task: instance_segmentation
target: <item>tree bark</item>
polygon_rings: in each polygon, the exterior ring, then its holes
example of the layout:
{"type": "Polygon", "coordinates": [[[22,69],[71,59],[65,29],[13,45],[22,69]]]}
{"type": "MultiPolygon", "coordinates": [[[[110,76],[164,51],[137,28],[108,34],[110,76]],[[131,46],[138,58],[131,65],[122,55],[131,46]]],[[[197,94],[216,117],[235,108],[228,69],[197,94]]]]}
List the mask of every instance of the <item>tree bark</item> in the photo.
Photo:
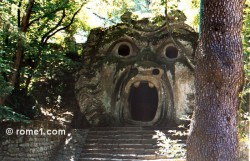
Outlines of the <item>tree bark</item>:
{"type": "Polygon", "coordinates": [[[5,101],[5,98],[4,97],[0,97],[0,105],[4,105],[5,101]]]}
{"type": "MultiPolygon", "coordinates": [[[[20,37],[17,43],[17,47],[16,51],[14,64],[13,71],[13,72],[10,78],[10,82],[15,88],[16,84],[17,78],[21,65],[24,51],[24,40],[21,38],[20,37]]],[[[32,8],[35,2],[35,0],[29,0],[28,7],[27,5],[26,11],[23,17],[22,18],[22,22],[18,22],[18,24],[21,23],[20,26],[20,31],[24,34],[26,33],[29,27],[29,23],[30,17],[32,10],[32,8]]],[[[20,16],[21,15],[17,16],[20,17],[20,16]]],[[[20,3],[19,5],[21,5],[20,3]]],[[[20,2],[21,4],[21,1],[20,2]]]]}
{"type": "Polygon", "coordinates": [[[168,10],[168,0],[165,0],[165,19],[167,23],[168,19],[168,12],[167,14],[168,10]]]}
{"type": "Polygon", "coordinates": [[[201,33],[198,48],[196,52],[196,56],[197,62],[195,70],[196,105],[194,112],[190,130],[190,135],[187,141],[187,161],[236,161],[238,148],[236,114],[239,103],[239,93],[242,89],[243,79],[243,58],[241,34],[242,24],[242,17],[244,2],[244,0],[204,0],[202,14],[201,33]]]}
{"type": "MultiPolygon", "coordinates": [[[[9,81],[13,87],[20,86],[16,84],[21,66],[22,61],[24,52],[24,42],[23,38],[19,38],[17,41],[17,45],[16,50],[14,63],[13,67],[13,71],[10,77],[9,76],[9,81]]],[[[25,13],[22,18],[22,21],[20,22],[21,17],[20,12],[20,10],[17,11],[18,17],[18,22],[17,22],[20,32],[24,34],[26,33],[29,27],[29,23],[32,10],[32,8],[35,2],[35,0],[29,0],[25,13]]],[[[0,99],[0,105],[4,105],[6,100],[7,96],[1,96],[0,99]]],[[[18,6],[21,7],[22,1],[23,0],[20,0],[18,6]]]]}

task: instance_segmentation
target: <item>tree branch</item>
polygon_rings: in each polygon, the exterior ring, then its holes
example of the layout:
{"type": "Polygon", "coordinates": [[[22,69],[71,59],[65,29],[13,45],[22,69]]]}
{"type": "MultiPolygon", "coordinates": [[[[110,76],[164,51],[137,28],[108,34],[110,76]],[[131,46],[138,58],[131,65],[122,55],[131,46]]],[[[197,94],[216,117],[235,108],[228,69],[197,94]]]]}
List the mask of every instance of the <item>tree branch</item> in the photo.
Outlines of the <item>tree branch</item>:
{"type": "Polygon", "coordinates": [[[110,19],[107,19],[101,16],[96,13],[92,12],[94,15],[103,20],[107,21],[107,20],[114,24],[116,24],[116,22],[110,19]]]}
{"type": "Polygon", "coordinates": [[[64,8],[61,19],[60,20],[56,25],[56,26],[51,29],[46,33],[44,35],[41,40],[41,44],[43,45],[46,44],[47,40],[47,38],[50,34],[51,33],[58,28],[61,24],[63,20],[66,16],[65,11],[65,10],[64,8]]]}
{"type": "Polygon", "coordinates": [[[168,10],[168,0],[165,0],[165,19],[167,22],[168,18],[168,12],[167,14],[168,10]]]}
{"type": "Polygon", "coordinates": [[[64,30],[71,26],[74,21],[76,15],[79,13],[83,6],[83,4],[82,4],[79,9],[75,12],[71,19],[70,23],[69,24],[65,26],[60,28],[47,36],[44,42],[43,41],[44,44],[47,43],[47,42],[49,39],[50,38],[56,34],[58,32],[62,30],[64,30]]]}
{"type": "MultiPolygon", "coordinates": [[[[112,20],[108,19],[105,18],[101,16],[94,12],[92,12],[94,15],[100,19],[107,21],[107,20],[114,24],[116,24],[116,22],[112,20]]],[[[89,9],[91,10],[91,8],[86,8],[89,9]]]]}
{"type": "Polygon", "coordinates": [[[33,24],[34,22],[39,21],[39,20],[48,16],[52,14],[54,14],[64,9],[64,7],[68,2],[69,1],[64,1],[67,2],[61,5],[63,6],[56,8],[58,9],[53,10],[53,11],[46,13],[43,15],[37,18],[32,20],[29,24],[29,26],[33,24]]]}
{"type": "Polygon", "coordinates": [[[21,26],[21,30],[22,32],[26,32],[29,26],[30,15],[31,15],[33,5],[34,5],[35,0],[29,0],[29,3],[25,13],[25,16],[23,16],[21,26]]]}
{"type": "Polygon", "coordinates": [[[18,23],[17,21],[18,24],[19,29],[21,26],[21,14],[20,9],[22,4],[22,0],[20,0],[18,6],[18,13],[17,11],[18,23]]]}

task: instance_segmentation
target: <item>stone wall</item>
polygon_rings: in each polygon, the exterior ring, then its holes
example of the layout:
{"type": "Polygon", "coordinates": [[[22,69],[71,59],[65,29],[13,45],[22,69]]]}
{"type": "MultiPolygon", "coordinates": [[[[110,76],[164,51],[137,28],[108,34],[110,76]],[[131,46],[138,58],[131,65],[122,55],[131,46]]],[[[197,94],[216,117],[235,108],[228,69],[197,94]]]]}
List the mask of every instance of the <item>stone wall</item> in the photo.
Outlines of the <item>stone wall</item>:
{"type": "Polygon", "coordinates": [[[79,158],[85,143],[87,135],[89,130],[87,129],[71,129],[67,135],[67,136],[66,140],[62,143],[56,154],[54,158],[51,159],[54,161],[65,161],[78,160],[79,158]]]}
{"type": "Polygon", "coordinates": [[[1,131],[0,140],[0,161],[15,161],[19,160],[26,161],[46,161],[50,160],[54,156],[58,149],[61,141],[65,139],[66,135],[66,127],[56,123],[50,122],[34,121],[30,124],[18,123],[2,123],[0,127],[0,133],[1,131]],[[13,130],[13,134],[7,136],[7,132],[10,133],[12,132],[11,129],[13,130]]]}

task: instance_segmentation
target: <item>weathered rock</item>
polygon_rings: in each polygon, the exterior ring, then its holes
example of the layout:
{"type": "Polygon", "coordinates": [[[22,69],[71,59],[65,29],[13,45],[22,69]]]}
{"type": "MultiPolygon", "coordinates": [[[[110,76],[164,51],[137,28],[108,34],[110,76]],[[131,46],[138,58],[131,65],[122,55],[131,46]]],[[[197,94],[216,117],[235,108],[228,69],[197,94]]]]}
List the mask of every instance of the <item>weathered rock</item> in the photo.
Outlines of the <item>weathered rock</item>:
{"type": "Polygon", "coordinates": [[[180,123],[180,117],[191,113],[194,105],[194,78],[193,74],[194,62],[194,52],[198,35],[185,24],[172,22],[168,24],[165,23],[159,26],[149,21],[132,21],[132,24],[123,23],[109,28],[100,28],[92,30],[84,47],[83,60],[82,68],[76,73],[76,82],[75,87],[76,95],[81,111],[86,117],[90,124],[102,126],[113,125],[125,125],[123,124],[148,126],[162,124],[169,124],[180,123]]]}

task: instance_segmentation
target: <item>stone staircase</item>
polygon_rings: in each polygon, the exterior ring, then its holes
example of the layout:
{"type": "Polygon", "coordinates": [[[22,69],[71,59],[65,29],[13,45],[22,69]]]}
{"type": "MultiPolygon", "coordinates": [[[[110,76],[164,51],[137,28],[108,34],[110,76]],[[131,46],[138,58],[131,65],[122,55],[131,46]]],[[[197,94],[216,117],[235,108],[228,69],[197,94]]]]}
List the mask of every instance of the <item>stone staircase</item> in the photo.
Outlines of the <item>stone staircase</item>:
{"type": "Polygon", "coordinates": [[[185,143],[185,137],[180,138],[174,138],[170,133],[169,135],[168,129],[155,128],[149,127],[101,127],[97,128],[93,128],[89,130],[86,140],[80,155],[78,161],[106,160],[109,161],[139,161],[146,160],[177,161],[185,161],[182,159],[166,159],[166,156],[160,155],[155,154],[159,147],[156,145],[157,141],[156,139],[152,139],[152,136],[156,134],[154,130],[160,130],[173,139],[182,139],[185,143]]]}

